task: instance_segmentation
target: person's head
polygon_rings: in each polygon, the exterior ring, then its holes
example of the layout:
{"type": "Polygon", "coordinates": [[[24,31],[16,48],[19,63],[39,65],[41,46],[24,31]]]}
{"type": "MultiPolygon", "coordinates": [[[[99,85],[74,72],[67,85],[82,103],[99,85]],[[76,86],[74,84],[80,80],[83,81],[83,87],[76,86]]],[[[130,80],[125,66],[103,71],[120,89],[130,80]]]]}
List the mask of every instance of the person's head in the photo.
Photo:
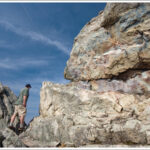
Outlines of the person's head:
{"type": "Polygon", "coordinates": [[[24,86],[30,89],[31,87],[31,85],[29,84],[27,84],[24,86]]]}

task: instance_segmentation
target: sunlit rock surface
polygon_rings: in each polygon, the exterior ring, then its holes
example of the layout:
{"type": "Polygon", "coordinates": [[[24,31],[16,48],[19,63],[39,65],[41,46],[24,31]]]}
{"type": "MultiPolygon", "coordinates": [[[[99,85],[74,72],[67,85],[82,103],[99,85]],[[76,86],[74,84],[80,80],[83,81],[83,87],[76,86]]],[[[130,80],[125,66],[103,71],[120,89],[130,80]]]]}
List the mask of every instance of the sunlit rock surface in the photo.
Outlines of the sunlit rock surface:
{"type": "Polygon", "coordinates": [[[32,147],[87,147],[91,145],[104,146],[116,145],[139,146],[148,146],[150,143],[150,74],[150,46],[149,42],[150,38],[150,4],[146,3],[108,3],[103,11],[100,12],[97,17],[93,18],[90,22],[85,25],[75,39],[71,54],[64,72],[65,78],[71,80],[71,82],[65,85],[61,84],[56,84],[49,82],[43,82],[40,94],[40,115],[32,120],[29,127],[24,133],[19,136],[25,145],[32,147]]]}
{"type": "MultiPolygon", "coordinates": [[[[8,87],[3,85],[0,82],[0,147],[21,147],[25,145],[22,143],[21,142],[16,134],[16,133],[11,130],[7,128],[10,121],[12,115],[14,111],[14,103],[17,99],[17,98],[12,91],[8,87]]],[[[19,122],[19,120],[17,116],[14,122],[14,127],[17,127],[19,122]]]]}
{"type": "Polygon", "coordinates": [[[3,139],[2,143],[2,147],[6,147],[10,148],[15,147],[13,148],[18,147],[26,147],[26,145],[24,145],[24,143],[20,140],[18,135],[14,132],[8,128],[5,128],[3,132],[2,130],[2,135],[3,139]]]}
{"type": "Polygon", "coordinates": [[[81,88],[76,87],[78,86],[54,84],[50,82],[44,82],[41,91],[40,116],[35,118],[31,123],[30,126],[25,133],[23,133],[20,137],[27,146],[34,147],[38,146],[43,147],[50,147],[64,145],[68,147],[73,146],[77,147],[79,146],[98,143],[103,145],[112,144],[149,144],[149,139],[150,121],[149,117],[150,113],[150,98],[143,96],[117,92],[116,91],[104,92],[103,93],[81,88]]]}
{"type": "Polygon", "coordinates": [[[86,24],[75,39],[70,58],[67,63],[67,67],[65,69],[65,78],[71,80],[75,81],[84,80],[93,80],[103,78],[109,78],[117,76],[121,73],[126,71],[130,69],[149,69],[150,67],[149,63],[150,53],[150,46],[149,42],[150,38],[150,31],[149,33],[150,28],[149,23],[150,25],[150,4],[146,3],[142,3],[138,4],[134,3],[128,4],[115,4],[109,3],[106,7],[103,12],[100,13],[97,17],[93,18],[90,22],[86,24]]]}

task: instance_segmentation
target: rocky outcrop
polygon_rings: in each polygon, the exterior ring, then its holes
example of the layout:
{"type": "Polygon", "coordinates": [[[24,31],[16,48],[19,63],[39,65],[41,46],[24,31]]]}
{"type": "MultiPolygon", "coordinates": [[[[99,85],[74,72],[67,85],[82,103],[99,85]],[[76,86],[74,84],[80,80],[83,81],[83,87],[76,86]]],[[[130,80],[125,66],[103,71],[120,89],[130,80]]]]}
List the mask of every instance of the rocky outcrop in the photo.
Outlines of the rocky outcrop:
{"type": "Polygon", "coordinates": [[[2,130],[2,139],[3,137],[2,143],[2,147],[26,147],[26,144],[25,146],[23,142],[22,142],[17,134],[8,128],[5,128],[3,132],[2,130]]]}
{"type": "MultiPolygon", "coordinates": [[[[7,86],[3,86],[0,82],[0,147],[21,147],[25,145],[19,140],[18,134],[17,136],[16,133],[9,129],[7,127],[10,121],[12,115],[14,111],[14,102],[15,102],[17,98],[11,90],[7,86]]],[[[17,116],[14,122],[14,127],[17,127],[19,122],[19,120],[17,116]]],[[[17,130],[16,131],[17,133],[17,130]]]]}
{"type": "Polygon", "coordinates": [[[76,86],[70,85],[64,85],[54,84],[50,82],[44,82],[41,91],[40,116],[36,118],[31,122],[30,126],[25,133],[20,136],[23,140],[26,145],[33,147],[39,146],[44,147],[51,147],[57,146],[64,145],[68,147],[73,146],[77,147],[82,145],[98,143],[101,144],[149,144],[149,140],[150,122],[149,118],[150,112],[150,99],[143,96],[136,95],[111,91],[109,92],[98,92],[86,89],[80,88],[76,86]]]}
{"type": "MultiPolygon", "coordinates": [[[[4,121],[4,123],[5,124],[8,125],[9,122],[14,110],[14,106],[13,104],[16,100],[17,98],[10,89],[10,88],[7,87],[2,85],[1,83],[0,86],[0,121],[4,121]]],[[[16,126],[16,125],[18,121],[16,118],[14,125],[16,126]]],[[[0,128],[1,130],[2,128],[2,127],[0,128]]],[[[1,124],[3,124],[3,123],[0,123],[1,124]]]]}
{"type": "Polygon", "coordinates": [[[131,146],[150,145],[150,85],[150,51],[149,47],[150,33],[150,29],[149,25],[150,19],[150,4],[142,3],[108,3],[104,11],[100,12],[98,16],[94,18],[87,24],[83,28],[75,39],[71,55],[64,72],[65,78],[72,81],[66,85],[54,84],[50,82],[43,82],[40,94],[40,115],[31,122],[29,127],[20,137],[24,143],[30,147],[77,147],[91,145],[126,145],[131,146]]]}
{"type": "Polygon", "coordinates": [[[119,75],[119,74],[132,69],[150,69],[150,50],[149,52],[150,46],[149,42],[150,38],[150,29],[149,25],[150,21],[150,4],[146,3],[135,4],[137,3],[129,4],[128,3],[116,4],[108,3],[106,7],[103,12],[101,12],[98,16],[93,19],[83,28],[75,39],[70,58],[67,63],[67,67],[65,69],[65,78],[75,81],[84,80],[95,80],[103,78],[111,78],[119,75]]]}

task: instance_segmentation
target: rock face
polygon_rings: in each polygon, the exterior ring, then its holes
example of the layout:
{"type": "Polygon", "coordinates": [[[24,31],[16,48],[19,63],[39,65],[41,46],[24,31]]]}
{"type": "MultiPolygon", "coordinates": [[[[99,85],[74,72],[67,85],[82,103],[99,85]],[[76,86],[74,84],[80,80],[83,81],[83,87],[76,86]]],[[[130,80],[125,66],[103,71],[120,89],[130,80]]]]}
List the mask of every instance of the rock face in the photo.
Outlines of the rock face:
{"type": "MultiPolygon", "coordinates": [[[[13,104],[16,100],[17,98],[13,93],[8,87],[4,86],[1,84],[0,85],[0,121],[4,120],[5,124],[8,124],[9,120],[10,122],[11,114],[12,116],[14,110],[14,106],[13,104]]],[[[15,124],[16,126],[17,120],[16,118],[15,124]]],[[[2,129],[1,127],[0,129],[2,129]]]]}
{"type": "Polygon", "coordinates": [[[6,129],[2,132],[3,141],[2,142],[2,147],[26,147],[22,141],[20,140],[18,135],[15,135],[17,134],[8,128],[4,128],[6,129]]]}
{"type": "Polygon", "coordinates": [[[73,47],[70,58],[67,63],[67,67],[65,69],[65,78],[75,81],[84,80],[95,80],[103,78],[111,78],[131,69],[149,69],[150,67],[149,61],[150,55],[150,46],[149,42],[150,38],[150,29],[149,25],[150,21],[150,14],[149,12],[150,8],[150,4],[142,3],[138,4],[134,3],[127,4],[121,3],[123,4],[115,4],[109,3],[106,7],[103,12],[101,12],[98,16],[93,19],[86,25],[84,27],[75,39],[73,47]]]}
{"type": "Polygon", "coordinates": [[[98,145],[150,145],[150,69],[150,46],[149,42],[150,38],[150,4],[142,3],[109,3],[103,11],[99,13],[99,15],[91,20],[81,31],[75,39],[71,55],[64,73],[66,78],[73,81],[66,85],[54,84],[50,82],[43,82],[40,94],[40,115],[33,120],[26,132],[20,135],[20,137],[25,144],[31,147],[53,147],[57,146],[76,147],[95,144],[98,145]]]}
{"type": "MultiPolygon", "coordinates": [[[[0,83],[0,147],[21,147],[25,145],[20,141],[18,135],[17,137],[16,133],[7,128],[8,124],[10,121],[12,115],[14,111],[14,102],[15,102],[17,98],[13,93],[8,87],[4,86],[0,83]]],[[[18,118],[16,118],[14,122],[14,127],[16,127],[17,126],[19,122],[18,118]]]]}
{"type": "Polygon", "coordinates": [[[20,136],[23,140],[26,145],[33,147],[39,146],[44,147],[64,145],[68,147],[73,146],[77,147],[82,145],[98,143],[101,144],[149,144],[150,118],[149,119],[150,111],[150,99],[143,95],[143,96],[124,93],[116,92],[118,91],[103,92],[99,92],[77,87],[69,84],[65,85],[54,84],[50,82],[44,82],[41,91],[40,116],[36,118],[31,122],[30,126],[25,133],[20,136]]]}

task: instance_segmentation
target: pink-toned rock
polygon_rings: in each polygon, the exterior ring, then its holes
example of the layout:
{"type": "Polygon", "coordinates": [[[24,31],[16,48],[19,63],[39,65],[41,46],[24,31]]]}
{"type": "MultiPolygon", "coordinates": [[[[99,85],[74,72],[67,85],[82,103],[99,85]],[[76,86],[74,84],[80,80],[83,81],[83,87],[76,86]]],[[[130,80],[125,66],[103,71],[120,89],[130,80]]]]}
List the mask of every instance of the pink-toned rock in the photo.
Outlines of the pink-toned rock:
{"type": "Polygon", "coordinates": [[[125,81],[121,80],[116,80],[118,79],[112,80],[106,80],[102,79],[100,80],[90,81],[91,89],[96,91],[103,92],[114,91],[118,91],[126,93],[135,94],[149,94],[150,92],[150,71],[146,71],[142,73],[141,73],[138,75],[125,81]]]}

